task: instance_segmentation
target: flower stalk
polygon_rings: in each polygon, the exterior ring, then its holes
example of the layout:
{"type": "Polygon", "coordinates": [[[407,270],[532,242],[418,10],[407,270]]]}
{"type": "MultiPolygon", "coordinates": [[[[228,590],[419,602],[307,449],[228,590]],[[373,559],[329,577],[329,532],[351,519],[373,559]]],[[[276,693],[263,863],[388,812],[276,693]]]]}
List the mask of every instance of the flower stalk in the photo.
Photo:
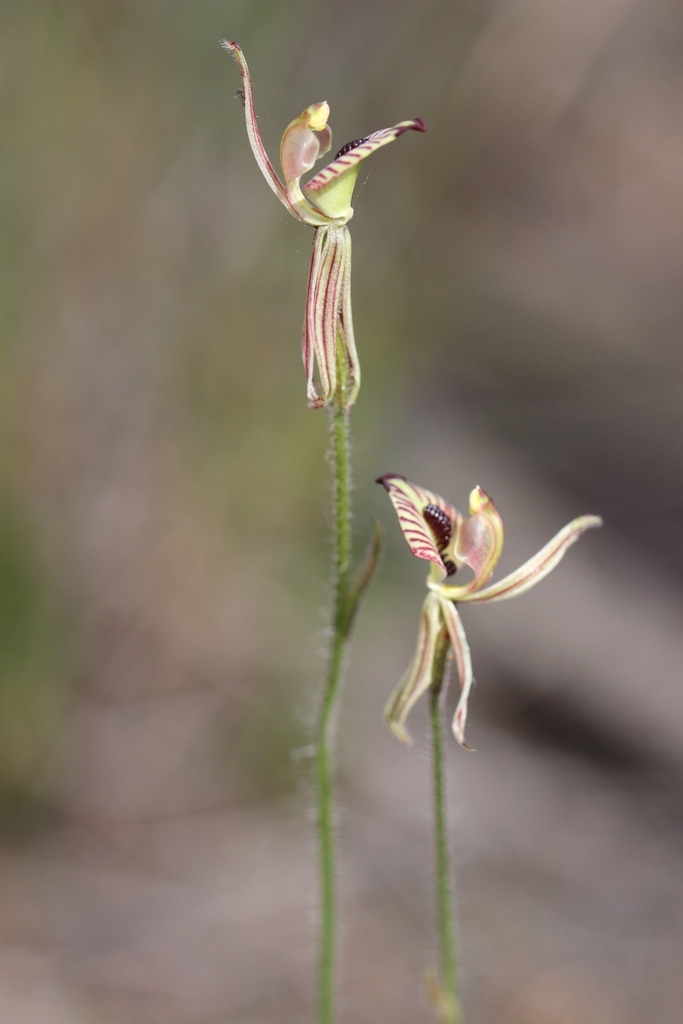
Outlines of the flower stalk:
{"type": "Polygon", "coordinates": [[[374,575],[380,554],[381,532],[378,522],[366,553],[355,574],[351,575],[352,537],[352,518],[350,452],[350,412],[346,393],[350,385],[346,354],[342,341],[337,341],[337,388],[334,402],[329,409],[330,439],[330,459],[332,466],[334,519],[332,573],[334,584],[330,646],[327,671],[320,709],[315,743],[316,757],[317,823],[320,891],[317,1008],[317,1024],[332,1024],[335,1018],[337,911],[336,882],[336,850],[334,788],[335,738],[336,713],[351,632],[359,604],[374,575]]]}
{"type": "Polygon", "coordinates": [[[444,1024],[461,1024],[462,1016],[460,1007],[452,887],[452,873],[450,857],[447,816],[447,790],[443,735],[442,712],[450,644],[450,639],[447,631],[442,631],[438,639],[432,667],[432,680],[429,697],[430,720],[432,747],[432,773],[433,797],[436,898],[440,952],[440,980],[430,979],[429,994],[444,1024]]]}
{"type": "Polygon", "coordinates": [[[343,674],[350,623],[348,614],[351,549],[351,498],[349,452],[349,412],[345,400],[347,378],[344,355],[339,345],[337,395],[329,410],[330,426],[330,452],[333,475],[334,533],[332,574],[334,582],[331,641],[326,679],[320,711],[316,741],[317,820],[320,885],[319,955],[318,968],[317,1015],[318,1024],[332,1024],[334,1019],[337,916],[334,786],[335,713],[343,674]]]}

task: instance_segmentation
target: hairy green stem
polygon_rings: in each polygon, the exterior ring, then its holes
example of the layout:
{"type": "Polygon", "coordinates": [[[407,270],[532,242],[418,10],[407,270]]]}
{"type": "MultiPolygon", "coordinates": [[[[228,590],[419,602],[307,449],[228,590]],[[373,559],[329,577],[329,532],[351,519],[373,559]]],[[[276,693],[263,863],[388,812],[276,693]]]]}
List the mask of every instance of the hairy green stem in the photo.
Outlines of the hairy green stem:
{"type": "Polygon", "coordinates": [[[333,1024],[335,1012],[336,906],[335,833],[333,788],[334,776],[334,736],[335,712],[344,666],[347,642],[351,625],[349,602],[351,548],[351,512],[349,446],[349,414],[345,407],[346,375],[339,359],[342,382],[330,413],[331,455],[334,481],[334,539],[333,562],[334,596],[332,623],[332,636],[327,674],[320,712],[316,745],[317,777],[317,814],[320,885],[320,904],[317,1018],[318,1024],[333,1024]]]}
{"type": "Polygon", "coordinates": [[[441,961],[441,973],[438,1003],[444,1024],[463,1024],[459,999],[457,965],[449,846],[447,820],[447,800],[444,751],[442,727],[442,694],[450,645],[448,635],[444,634],[439,639],[433,665],[432,683],[430,691],[430,716],[431,722],[436,886],[437,908],[441,961]]]}

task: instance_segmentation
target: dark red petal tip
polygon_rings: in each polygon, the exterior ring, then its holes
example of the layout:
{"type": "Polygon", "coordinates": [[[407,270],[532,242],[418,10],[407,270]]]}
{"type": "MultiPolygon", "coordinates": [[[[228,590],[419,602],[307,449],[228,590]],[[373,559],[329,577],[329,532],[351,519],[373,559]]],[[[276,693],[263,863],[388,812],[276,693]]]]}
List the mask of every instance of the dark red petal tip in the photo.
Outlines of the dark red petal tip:
{"type": "Polygon", "coordinates": [[[386,490],[390,490],[387,481],[389,481],[397,479],[405,481],[408,479],[404,476],[399,474],[391,473],[387,473],[380,477],[376,478],[375,482],[385,487],[386,490]]]}
{"type": "Polygon", "coordinates": [[[422,132],[426,132],[427,128],[426,124],[422,118],[415,118],[410,122],[402,125],[397,132],[397,137],[409,130],[416,130],[422,132]]]}

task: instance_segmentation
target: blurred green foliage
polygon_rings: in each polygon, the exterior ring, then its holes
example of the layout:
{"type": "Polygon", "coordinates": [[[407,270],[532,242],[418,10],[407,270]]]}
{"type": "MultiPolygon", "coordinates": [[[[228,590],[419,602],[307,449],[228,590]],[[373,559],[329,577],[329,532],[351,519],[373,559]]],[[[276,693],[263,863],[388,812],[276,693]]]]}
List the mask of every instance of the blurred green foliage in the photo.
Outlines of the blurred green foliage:
{"type": "Polygon", "coordinates": [[[31,529],[26,512],[5,494],[0,499],[0,831],[14,833],[39,824],[50,817],[49,806],[39,794],[41,774],[63,727],[70,700],[64,677],[63,639],[60,631],[63,621],[35,531],[31,529]]]}

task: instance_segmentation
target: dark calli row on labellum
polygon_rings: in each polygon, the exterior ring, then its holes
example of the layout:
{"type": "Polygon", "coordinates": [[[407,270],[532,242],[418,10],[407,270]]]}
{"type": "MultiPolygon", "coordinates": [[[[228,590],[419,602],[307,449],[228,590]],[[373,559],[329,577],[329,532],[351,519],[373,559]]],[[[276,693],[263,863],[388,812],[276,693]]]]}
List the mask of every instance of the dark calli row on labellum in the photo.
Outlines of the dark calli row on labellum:
{"type": "Polygon", "coordinates": [[[309,404],[316,409],[339,397],[338,346],[341,350],[345,372],[343,403],[348,407],[355,402],[360,385],[360,367],[354,339],[351,304],[351,239],[346,225],[353,215],[351,200],[361,161],[409,130],[426,131],[426,126],[420,118],[405,121],[344,145],[333,161],[302,186],[301,179],[332,146],[332,133],[327,122],[331,110],[326,102],[313,103],[290,123],[281,138],[280,157],[284,183],[277,174],[262,143],[255,114],[249,70],[243,52],[237,43],[225,40],[221,44],[236,59],[242,79],[240,95],[243,100],[248,138],[258,165],[272,190],[293,216],[316,229],[309,275],[302,347],[309,404]],[[313,378],[317,363],[318,387],[313,378]]]}

